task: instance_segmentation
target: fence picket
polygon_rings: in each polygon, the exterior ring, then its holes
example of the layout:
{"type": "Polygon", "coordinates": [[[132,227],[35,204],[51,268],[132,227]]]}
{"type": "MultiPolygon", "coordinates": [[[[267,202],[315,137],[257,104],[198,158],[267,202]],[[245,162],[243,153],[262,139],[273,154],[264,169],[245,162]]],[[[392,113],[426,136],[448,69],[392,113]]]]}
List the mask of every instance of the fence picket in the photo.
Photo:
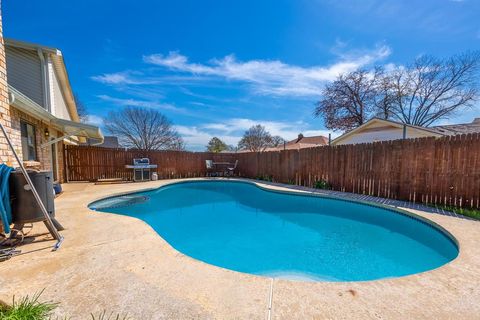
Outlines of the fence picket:
{"type": "Polygon", "coordinates": [[[64,157],[66,162],[64,175],[71,181],[95,181],[101,178],[119,178],[130,181],[133,177],[133,171],[125,168],[125,164],[132,164],[133,158],[149,157],[152,164],[158,164],[157,172],[160,179],[176,177],[200,177],[206,175],[205,160],[212,160],[216,162],[239,162],[237,171],[241,176],[251,178],[270,178],[277,182],[311,186],[321,179],[326,181],[336,190],[400,199],[410,201],[449,204],[457,206],[480,208],[480,133],[468,135],[443,137],[439,139],[429,138],[390,141],[365,144],[319,147],[296,150],[287,150],[256,153],[251,152],[239,153],[221,153],[170,151],[149,151],[101,148],[90,146],[65,146],[64,157]]]}

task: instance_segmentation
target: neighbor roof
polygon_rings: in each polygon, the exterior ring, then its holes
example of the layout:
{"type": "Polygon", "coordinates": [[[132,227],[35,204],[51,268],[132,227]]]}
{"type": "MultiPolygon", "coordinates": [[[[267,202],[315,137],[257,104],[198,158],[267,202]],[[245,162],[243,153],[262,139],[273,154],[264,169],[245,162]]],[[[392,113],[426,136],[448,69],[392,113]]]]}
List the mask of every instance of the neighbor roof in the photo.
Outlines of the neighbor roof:
{"type": "Polygon", "coordinates": [[[443,134],[448,135],[468,134],[473,133],[479,133],[480,131],[480,118],[476,118],[470,123],[461,124],[447,125],[435,126],[431,128],[443,134]]]}
{"type": "Polygon", "coordinates": [[[328,137],[322,136],[313,136],[309,137],[299,136],[298,138],[287,142],[287,145],[298,144],[298,143],[303,144],[322,145],[327,145],[329,141],[328,137]]]}
{"type": "Polygon", "coordinates": [[[115,136],[104,136],[104,142],[101,144],[96,145],[97,147],[110,148],[119,148],[120,146],[118,140],[119,139],[115,136]]]}
{"type": "Polygon", "coordinates": [[[328,145],[329,138],[322,136],[317,136],[305,137],[300,134],[296,139],[286,142],[285,145],[280,145],[276,147],[268,148],[264,151],[280,151],[286,149],[286,150],[299,149],[308,148],[318,146],[328,145]]]}

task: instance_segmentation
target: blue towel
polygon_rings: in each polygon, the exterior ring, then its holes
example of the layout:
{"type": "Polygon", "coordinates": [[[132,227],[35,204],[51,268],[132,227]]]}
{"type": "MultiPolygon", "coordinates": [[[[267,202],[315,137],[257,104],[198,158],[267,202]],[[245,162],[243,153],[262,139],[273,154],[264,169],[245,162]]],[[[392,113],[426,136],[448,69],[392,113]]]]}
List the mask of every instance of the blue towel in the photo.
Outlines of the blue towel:
{"type": "Polygon", "coordinates": [[[10,225],[12,222],[12,215],[10,202],[9,183],[9,179],[10,173],[14,169],[4,164],[0,164],[0,219],[3,224],[3,229],[5,233],[10,233],[10,225]]]}

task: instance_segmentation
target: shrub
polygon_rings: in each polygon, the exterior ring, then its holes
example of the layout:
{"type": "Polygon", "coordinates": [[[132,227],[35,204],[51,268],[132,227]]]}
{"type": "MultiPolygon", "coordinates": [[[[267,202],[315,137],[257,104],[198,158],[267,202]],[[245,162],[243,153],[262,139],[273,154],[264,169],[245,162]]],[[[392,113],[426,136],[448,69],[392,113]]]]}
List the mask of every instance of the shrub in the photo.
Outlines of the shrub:
{"type": "Polygon", "coordinates": [[[258,175],[254,178],[257,180],[266,181],[268,182],[272,182],[273,180],[273,176],[263,175],[258,175]]]}
{"type": "Polygon", "coordinates": [[[322,179],[322,180],[315,181],[314,186],[314,188],[318,189],[322,189],[327,190],[331,189],[331,185],[325,180],[322,179]]]}

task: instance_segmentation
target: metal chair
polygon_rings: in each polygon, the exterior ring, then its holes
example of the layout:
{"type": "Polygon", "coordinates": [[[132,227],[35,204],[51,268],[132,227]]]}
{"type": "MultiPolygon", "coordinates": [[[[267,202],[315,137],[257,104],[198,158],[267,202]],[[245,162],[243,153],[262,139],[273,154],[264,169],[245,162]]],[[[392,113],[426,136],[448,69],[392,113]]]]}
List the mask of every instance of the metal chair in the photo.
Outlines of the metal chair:
{"type": "Polygon", "coordinates": [[[227,167],[228,173],[229,176],[233,176],[234,174],[234,172],[237,167],[239,161],[237,160],[236,160],[233,167],[227,167]]]}
{"type": "Polygon", "coordinates": [[[215,167],[213,161],[214,160],[205,160],[206,167],[207,171],[207,177],[213,176],[211,175],[213,174],[215,167]]]}

